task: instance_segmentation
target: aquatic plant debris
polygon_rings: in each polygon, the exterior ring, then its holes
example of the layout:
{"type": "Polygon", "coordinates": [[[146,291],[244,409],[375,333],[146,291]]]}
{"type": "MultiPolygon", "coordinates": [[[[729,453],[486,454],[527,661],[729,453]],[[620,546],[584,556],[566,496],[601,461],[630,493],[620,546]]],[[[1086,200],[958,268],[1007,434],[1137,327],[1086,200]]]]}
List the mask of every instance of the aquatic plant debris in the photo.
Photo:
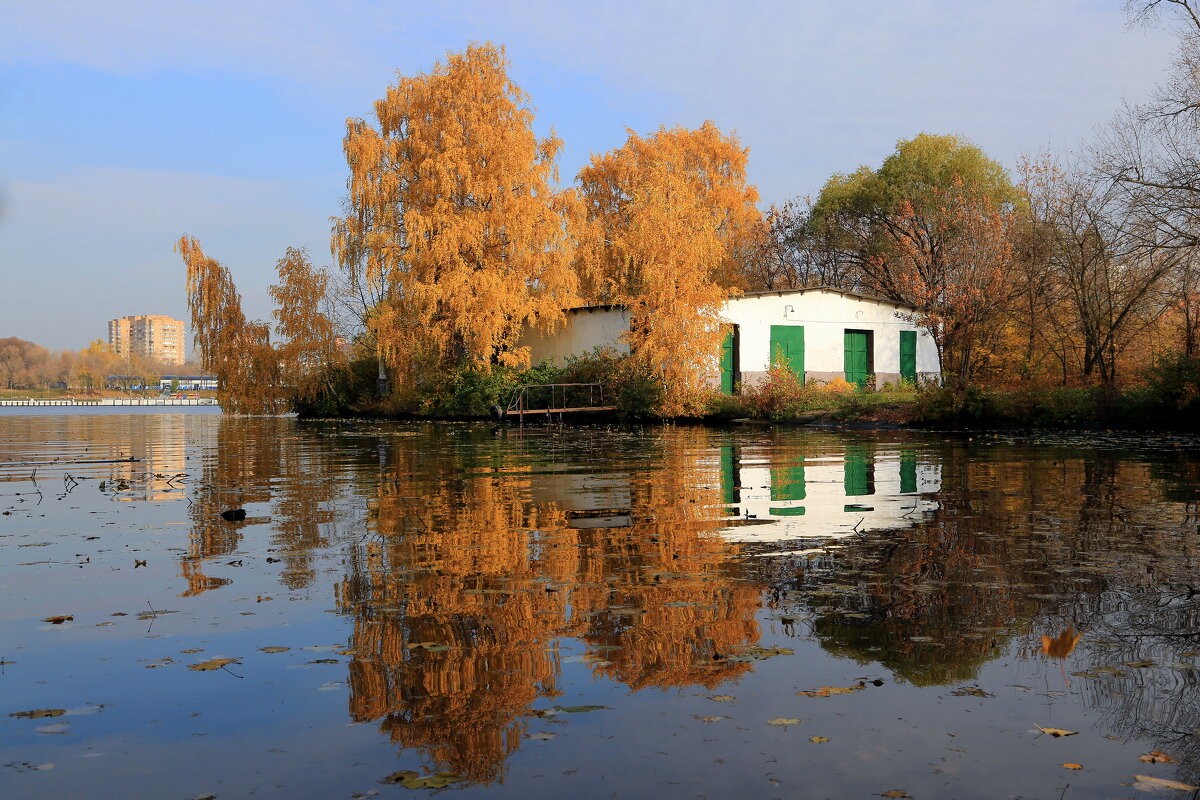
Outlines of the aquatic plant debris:
{"type": "Polygon", "coordinates": [[[379,783],[388,784],[397,784],[409,789],[441,789],[461,780],[457,774],[450,772],[440,772],[424,776],[417,772],[409,770],[400,770],[381,779],[379,783]]]}
{"type": "Polygon", "coordinates": [[[828,697],[833,695],[848,694],[864,689],[867,685],[861,680],[857,685],[849,687],[839,687],[823,686],[815,690],[801,691],[796,692],[796,695],[812,697],[828,697]]]}
{"type": "Polygon", "coordinates": [[[1139,760],[1146,763],[1173,763],[1174,759],[1170,756],[1160,751],[1152,751],[1149,753],[1138,756],[1139,760]]]}
{"type": "Polygon", "coordinates": [[[1135,781],[1134,788],[1143,791],[1156,791],[1165,790],[1195,792],[1199,787],[1173,780],[1142,775],[1134,775],[1135,781]]]}
{"type": "Polygon", "coordinates": [[[779,717],[768,720],[767,724],[772,726],[785,727],[798,724],[802,721],[798,718],[785,718],[779,717]]]}

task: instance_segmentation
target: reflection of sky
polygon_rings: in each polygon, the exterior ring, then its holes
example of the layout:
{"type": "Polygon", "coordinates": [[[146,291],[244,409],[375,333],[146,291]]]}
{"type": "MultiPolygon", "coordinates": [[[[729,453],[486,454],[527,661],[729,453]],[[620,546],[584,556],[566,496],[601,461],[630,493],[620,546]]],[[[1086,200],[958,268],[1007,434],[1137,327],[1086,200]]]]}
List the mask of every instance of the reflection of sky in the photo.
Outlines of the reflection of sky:
{"type": "Polygon", "coordinates": [[[914,449],[878,450],[848,447],[844,454],[827,454],[780,463],[757,453],[737,460],[731,447],[722,451],[722,489],[731,514],[742,522],[721,532],[730,541],[752,543],[771,542],[814,537],[826,538],[850,535],[855,532],[912,526],[921,520],[923,513],[938,509],[937,502],[924,497],[941,489],[941,465],[921,460],[914,449]]]}

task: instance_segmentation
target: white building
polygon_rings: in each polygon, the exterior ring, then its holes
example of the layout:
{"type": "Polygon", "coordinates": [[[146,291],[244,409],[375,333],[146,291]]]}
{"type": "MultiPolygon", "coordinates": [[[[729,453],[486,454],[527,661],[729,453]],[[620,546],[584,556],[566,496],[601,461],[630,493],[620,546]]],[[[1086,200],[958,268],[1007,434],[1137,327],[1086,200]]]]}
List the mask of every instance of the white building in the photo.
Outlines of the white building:
{"type": "MultiPolygon", "coordinates": [[[[826,288],[748,293],[726,301],[720,314],[729,327],[719,365],[720,388],[731,393],[738,384],[752,384],[764,378],[774,358],[808,380],[828,381],[839,377],[864,386],[873,380],[876,387],[906,379],[911,381],[940,379],[940,367],[935,343],[927,331],[912,322],[914,307],[848,291],[826,288]]],[[[587,353],[600,346],[628,352],[629,311],[622,306],[604,305],[569,309],[566,326],[549,335],[529,333],[521,343],[529,346],[534,364],[546,359],[561,364],[567,356],[587,353]]],[[[714,361],[711,372],[714,385],[718,379],[718,364],[714,361]]]]}

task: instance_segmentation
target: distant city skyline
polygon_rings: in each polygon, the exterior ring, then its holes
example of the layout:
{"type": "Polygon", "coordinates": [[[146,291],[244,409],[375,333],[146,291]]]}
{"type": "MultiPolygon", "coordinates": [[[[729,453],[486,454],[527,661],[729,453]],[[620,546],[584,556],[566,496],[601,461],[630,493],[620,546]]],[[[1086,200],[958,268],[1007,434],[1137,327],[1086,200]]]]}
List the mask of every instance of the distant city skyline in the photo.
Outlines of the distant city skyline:
{"type": "Polygon", "coordinates": [[[274,263],[289,245],[308,247],[317,264],[328,264],[328,218],[339,212],[346,170],[340,149],[346,116],[367,116],[396,74],[426,71],[447,52],[484,39],[507,46],[513,79],[532,96],[539,134],[554,128],[566,144],[559,165],[566,185],[592,154],[622,145],[627,127],[643,132],[712,119],[751,148],[749,174],[767,204],[818,192],[830,174],[880,162],[899,140],[924,131],[964,135],[1010,168],[1021,154],[1076,149],[1126,100],[1138,101],[1152,91],[1176,45],[1167,30],[1127,27],[1120,0],[990,3],[977,2],[727,3],[624,2],[593,4],[541,0],[382,5],[370,2],[175,2],[62,0],[0,7],[0,336],[17,336],[53,349],[78,349],[103,336],[107,319],[148,310],[187,320],[183,266],[170,247],[182,233],[197,236],[207,252],[232,269],[249,316],[269,321],[274,263]]]}

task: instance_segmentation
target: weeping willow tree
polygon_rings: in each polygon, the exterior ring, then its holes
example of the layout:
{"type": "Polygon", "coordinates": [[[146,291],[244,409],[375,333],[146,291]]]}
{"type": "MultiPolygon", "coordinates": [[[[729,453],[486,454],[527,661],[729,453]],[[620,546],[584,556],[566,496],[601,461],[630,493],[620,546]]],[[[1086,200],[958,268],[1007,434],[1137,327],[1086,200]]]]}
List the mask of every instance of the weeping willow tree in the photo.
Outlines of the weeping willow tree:
{"type": "Polygon", "coordinates": [[[394,390],[403,398],[429,376],[444,375],[460,366],[487,371],[494,365],[528,366],[529,352],[518,343],[528,325],[551,329],[563,320],[562,308],[578,303],[567,225],[575,204],[573,194],[555,192],[556,158],[562,143],[554,134],[539,140],[532,131],[534,115],[527,96],[509,77],[504,49],[484,43],[453,54],[426,73],[400,77],[375,104],[376,125],[361,119],[348,119],[344,147],[349,173],[344,216],[333,219],[331,250],[346,277],[380,357],[382,390],[385,366],[390,368],[394,390]]]}
{"type": "Polygon", "coordinates": [[[219,382],[218,401],[224,410],[231,413],[262,414],[280,413],[289,410],[290,404],[283,391],[278,354],[271,344],[269,326],[263,322],[247,320],[242,310],[241,299],[228,269],[205,255],[196,239],[185,235],[175,244],[187,267],[186,289],[194,339],[204,370],[216,376],[219,382]]]}
{"type": "Polygon", "coordinates": [[[276,321],[276,332],[284,342],[276,347],[278,362],[294,403],[311,404],[323,394],[333,392],[332,381],[336,372],[345,364],[346,359],[338,344],[337,330],[332,318],[322,310],[329,298],[329,276],[325,271],[314,267],[305,249],[289,247],[276,266],[279,282],[268,289],[276,305],[273,315],[276,321]]]}
{"type": "Polygon", "coordinates": [[[740,289],[739,255],[761,226],[756,189],[745,181],[748,151],[732,136],[724,135],[711,121],[696,129],[664,128],[646,137],[630,132],[625,146],[594,158],[578,175],[587,221],[581,228],[578,268],[589,302],[622,304],[630,310],[629,346],[634,358],[662,379],[667,393],[666,411],[677,411],[716,368],[717,353],[724,334],[719,313],[724,301],[740,289]]]}

